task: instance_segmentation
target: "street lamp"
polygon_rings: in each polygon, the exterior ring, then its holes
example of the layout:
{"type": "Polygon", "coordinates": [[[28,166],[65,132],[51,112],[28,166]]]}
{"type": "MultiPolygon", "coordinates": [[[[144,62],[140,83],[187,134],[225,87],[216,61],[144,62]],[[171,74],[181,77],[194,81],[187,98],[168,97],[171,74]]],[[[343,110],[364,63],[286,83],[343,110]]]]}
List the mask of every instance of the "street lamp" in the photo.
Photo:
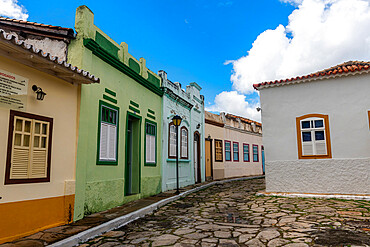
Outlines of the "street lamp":
{"type": "Polygon", "coordinates": [[[179,194],[179,173],[178,156],[178,126],[180,126],[182,119],[179,115],[177,115],[172,118],[173,125],[174,124],[176,127],[176,177],[177,189],[175,193],[175,194],[179,194]]]}

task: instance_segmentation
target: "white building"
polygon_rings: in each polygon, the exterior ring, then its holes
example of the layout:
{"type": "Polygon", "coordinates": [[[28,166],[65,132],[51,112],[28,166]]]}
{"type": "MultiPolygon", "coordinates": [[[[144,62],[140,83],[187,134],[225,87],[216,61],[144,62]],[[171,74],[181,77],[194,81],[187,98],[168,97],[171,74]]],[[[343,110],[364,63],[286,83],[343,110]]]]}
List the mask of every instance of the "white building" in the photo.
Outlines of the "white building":
{"type": "Polygon", "coordinates": [[[266,192],[316,193],[361,194],[370,195],[370,189],[370,84],[370,62],[350,62],[345,63],[310,75],[277,81],[254,84],[254,88],[260,91],[263,129],[263,141],[266,152],[266,192]]]}

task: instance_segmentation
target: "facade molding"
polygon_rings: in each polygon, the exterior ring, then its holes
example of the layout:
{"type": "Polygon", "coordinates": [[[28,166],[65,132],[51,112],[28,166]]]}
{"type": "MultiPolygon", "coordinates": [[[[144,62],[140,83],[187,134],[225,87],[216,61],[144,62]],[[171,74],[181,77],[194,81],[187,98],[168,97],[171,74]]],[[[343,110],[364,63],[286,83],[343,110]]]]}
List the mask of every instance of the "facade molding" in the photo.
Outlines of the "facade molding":
{"type": "Polygon", "coordinates": [[[190,111],[193,107],[193,105],[176,94],[170,89],[166,87],[162,87],[162,89],[164,93],[169,99],[173,100],[178,103],[179,103],[183,106],[189,109],[190,111]]]}
{"type": "Polygon", "coordinates": [[[90,38],[83,40],[83,43],[86,48],[92,51],[92,53],[113,67],[125,74],[139,83],[148,89],[160,96],[163,96],[163,91],[158,87],[154,85],[146,79],[144,78],[126,65],[117,58],[116,57],[112,55],[103,48],[94,40],[90,38]]]}

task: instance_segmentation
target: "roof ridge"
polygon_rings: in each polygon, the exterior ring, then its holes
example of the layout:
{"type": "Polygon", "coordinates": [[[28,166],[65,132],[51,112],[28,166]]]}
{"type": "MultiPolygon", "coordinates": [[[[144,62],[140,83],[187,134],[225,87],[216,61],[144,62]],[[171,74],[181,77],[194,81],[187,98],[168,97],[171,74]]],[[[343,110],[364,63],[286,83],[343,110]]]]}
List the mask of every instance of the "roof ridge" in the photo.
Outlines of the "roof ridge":
{"type": "Polygon", "coordinates": [[[5,21],[7,21],[15,23],[19,23],[24,24],[37,26],[46,27],[57,29],[68,30],[73,30],[73,28],[69,28],[65,27],[51,25],[40,23],[27,21],[18,19],[10,18],[2,16],[0,16],[0,20],[5,21]]]}
{"type": "Polygon", "coordinates": [[[247,122],[254,123],[261,125],[261,123],[257,121],[249,119],[249,118],[244,117],[240,116],[230,113],[226,113],[226,116],[229,116],[227,115],[237,118],[241,118],[239,119],[243,120],[247,122]]]}
{"type": "Polygon", "coordinates": [[[268,86],[281,85],[285,85],[285,83],[289,82],[296,81],[313,78],[316,77],[316,78],[325,76],[329,76],[333,75],[333,76],[342,74],[343,73],[351,73],[358,72],[370,69],[370,60],[369,62],[365,61],[348,61],[343,63],[342,63],[323,70],[302,76],[300,76],[284,79],[253,84],[254,89],[258,90],[259,87],[263,86],[270,87],[268,86]]]}

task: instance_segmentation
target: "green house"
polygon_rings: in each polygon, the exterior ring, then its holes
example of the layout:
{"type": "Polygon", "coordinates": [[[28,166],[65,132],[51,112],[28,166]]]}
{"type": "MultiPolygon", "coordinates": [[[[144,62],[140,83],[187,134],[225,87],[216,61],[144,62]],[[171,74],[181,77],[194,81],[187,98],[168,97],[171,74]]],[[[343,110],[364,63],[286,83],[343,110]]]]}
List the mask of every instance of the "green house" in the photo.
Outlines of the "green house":
{"type": "Polygon", "coordinates": [[[82,69],[89,71],[100,78],[100,84],[92,86],[81,86],[80,120],[78,133],[78,143],[76,173],[76,190],[74,220],[78,220],[89,214],[105,210],[127,202],[159,193],[161,189],[161,170],[159,160],[161,150],[160,125],[162,117],[162,99],[163,93],[160,88],[160,78],[154,73],[146,68],[146,61],[142,57],[139,61],[128,53],[128,47],[126,43],[119,44],[114,41],[94,25],[94,14],[85,6],[80,6],[76,12],[75,28],[77,33],[76,39],[71,42],[68,49],[68,61],[82,69]]]}

